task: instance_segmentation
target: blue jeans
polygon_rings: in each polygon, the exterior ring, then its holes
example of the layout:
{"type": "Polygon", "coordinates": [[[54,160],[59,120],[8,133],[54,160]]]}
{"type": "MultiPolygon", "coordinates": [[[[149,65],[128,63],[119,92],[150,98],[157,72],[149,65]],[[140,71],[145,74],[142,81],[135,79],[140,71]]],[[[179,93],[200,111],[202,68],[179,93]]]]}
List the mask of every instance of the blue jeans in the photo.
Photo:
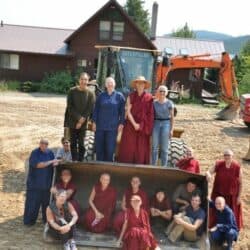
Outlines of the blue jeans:
{"type": "Polygon", "coordinates": [[[153,131],[152,144],[152,163],[153,165],[157,165],[158,157],[158,152],[160,147],[160,151],[161,165],[163,166],[167,166],[168,160],[168,151],[169,141],[170,125],[170,121],[168,120],[162,120],[164,121],[159,120],[155,120],[154,123],[153,131]]]}

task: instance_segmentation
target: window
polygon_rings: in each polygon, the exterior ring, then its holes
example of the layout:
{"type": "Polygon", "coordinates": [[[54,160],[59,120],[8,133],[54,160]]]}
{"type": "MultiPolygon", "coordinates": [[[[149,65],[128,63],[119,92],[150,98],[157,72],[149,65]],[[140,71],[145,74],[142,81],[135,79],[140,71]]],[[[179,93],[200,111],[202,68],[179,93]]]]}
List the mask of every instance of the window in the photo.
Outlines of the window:
{"type": "Polygon", "coordinates": [[[99,32],[100,32],[99,35],[100,40],[109,40],[110,38],[111,22],[109,21],[100,21],[99,32]]]}
{"type": "Polygon", "coordinates": [[[85,59],[80,59],[77,61],[77,65],[80,67],[86,67],[87,65],[87,60],[85,59]]]}
{"type": "Polygon", "coordinates": [[[124,23],[122,22],[113,22],[113,34],[112,39],[118,41],[124,40],[123,39],[124,27],[124,23]]]}
{"type": "Polygon", "coordinates": [[[19,68],[19,55],[15,54],[0,54],[0,68],[9,69],[18,70],[19,68]]]}

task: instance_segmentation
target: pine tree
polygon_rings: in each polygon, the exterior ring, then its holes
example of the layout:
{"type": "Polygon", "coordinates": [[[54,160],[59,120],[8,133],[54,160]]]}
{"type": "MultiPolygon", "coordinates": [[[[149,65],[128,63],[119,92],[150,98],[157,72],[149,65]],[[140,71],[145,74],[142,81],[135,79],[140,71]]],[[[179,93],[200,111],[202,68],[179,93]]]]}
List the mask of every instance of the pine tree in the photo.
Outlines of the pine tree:
{"type": "Polygon", "coordinates": [[[189,28],[187,23],[185,23],[184,27],[180,28],[176,29],[178,30],[173,30],[171,34],[172,37],[176,37],[189,38],[196,38],[195,32],[189,28]]]}
{"type": "Polygon", "coordinates": [[[144,10],[143,6],[145,2],[146,1],[138,0],[127,0],[126,4],[125,4],[124,8],[128,14],[138,26],[144,34],[148,36],[150,33],[149,14],[148,10],[144,10]]]}

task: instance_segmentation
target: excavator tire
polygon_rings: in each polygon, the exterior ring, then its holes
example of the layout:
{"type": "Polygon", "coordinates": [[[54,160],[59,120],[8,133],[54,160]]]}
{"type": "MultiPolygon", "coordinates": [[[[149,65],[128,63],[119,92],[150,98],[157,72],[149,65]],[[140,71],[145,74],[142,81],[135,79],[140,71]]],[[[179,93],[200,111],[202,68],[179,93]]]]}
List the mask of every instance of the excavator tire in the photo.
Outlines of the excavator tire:
{"type": "Polygon", "coordinates": [[[184,141],[183,139],[177,138],[172,138],[169,144],[168,155],[168,166],[171,167],[175,167],[176,164],[179,159],[183,157],[186,153],[187,149],[187,145],[184,141]]]}
{"type": "Polygon", "coordinates": [[[94,143],[95,145],[95,134],[94,132],[90,130],[86,130],[84,141],[85,151],[84,160],[89,161],[94,160],[95,152],[94,143]]]}

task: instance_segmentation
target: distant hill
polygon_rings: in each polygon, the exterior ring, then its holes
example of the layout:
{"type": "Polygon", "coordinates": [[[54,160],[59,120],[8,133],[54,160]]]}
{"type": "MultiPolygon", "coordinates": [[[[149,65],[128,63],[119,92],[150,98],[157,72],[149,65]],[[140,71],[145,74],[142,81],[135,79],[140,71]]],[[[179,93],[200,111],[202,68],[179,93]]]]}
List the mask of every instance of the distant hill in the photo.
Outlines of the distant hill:
{"type": "Polygon", "coordinates": [[[195,31],[196,37],[197,39],[214,40],[221,40],[219,41],[224,40],[222,41],[233,38],[233,36],[226,34],[215,32],[203,30],[197,30],[195,31]]]}
{"type": "MultiPolygon", "coordinates": [[[[225,50],[231,54],[239,54],[242,47],[246,42],[246,41],[250,40],[250,35],[235,37],[232,36],[227,34],[215,32],[204,30],[197,30],[193,32],[195,32],[197,40],[198,39],[211,40],[215,40],[224,41],[225,50]]],[[[165,37],[169,37],[170,35],[171,34],[166,34],[165,37]]]]}
{"type": "Polygon", "coordinates": [[[196,31],[195,31],[197,40],[198,39],[215,40],[225,41],[224,42],[225,50],[231,54],[239,54],[240,51],[242,47],[249,39],[250,41],[250,35],[236,37],[226,34],[214,32],[203,30],[198,30],[196,31]]]}
{"type": "Polygon", "coordinates": [[[242,47],[249,39],[250,41],[250,35],[246,35],[248,36],[242,36],[236,37],[229,39],[228,39],[224,41],[225,50],[232,54],[239,54],[242,47]]]}

